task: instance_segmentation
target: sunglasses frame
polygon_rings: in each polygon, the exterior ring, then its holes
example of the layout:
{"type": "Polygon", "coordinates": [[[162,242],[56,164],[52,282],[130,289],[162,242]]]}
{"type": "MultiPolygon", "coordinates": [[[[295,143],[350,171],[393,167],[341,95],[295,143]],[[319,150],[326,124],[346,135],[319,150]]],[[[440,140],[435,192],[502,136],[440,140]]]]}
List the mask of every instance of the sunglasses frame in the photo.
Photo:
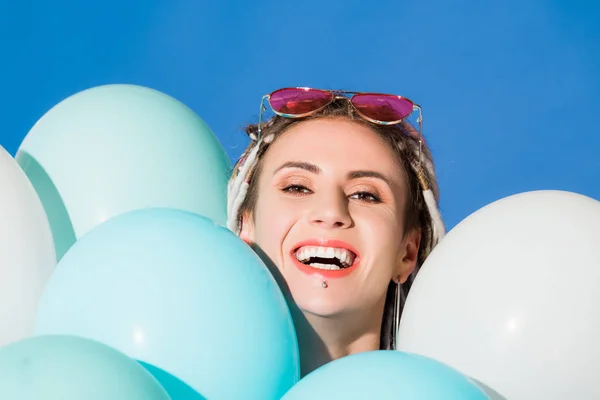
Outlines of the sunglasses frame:
{"type": "Polygon", "coordinates": [[[372,92],[363,92],[336,90],[319,89],[307,87],[288,87],[275,90],[269,94],[264,95],[261,100],[257,137],[257,140],[260,140],[262,129],[262,115],[266,110],[265,101],[276,115],[287,118],[300,118],[309,116],[322,110],[337,99],[343,98],[347,99],[358,114],[364,119],[369,122],[380,125],[393,125],[401,123],[413,113],[418,110],[419,114],[417,120],[419,127],[418,137],[420,142],[422,141],[422,107],[408,98],[396,95],[372,92]],[[395,121],[380,121],[369,117],[360,112],[351,100],[357,95],[378,95],[387,97],[391,97],[407,101],[413,106],[413,110],[403,118],[395,121]],[[330,100],[322,106],[314,110],[300,114],[296,114],[282,113],[275,110],[270,101],[271,96],[275,93],[284,90],[297,90],[323,92],[330,94],[330,100]]]}

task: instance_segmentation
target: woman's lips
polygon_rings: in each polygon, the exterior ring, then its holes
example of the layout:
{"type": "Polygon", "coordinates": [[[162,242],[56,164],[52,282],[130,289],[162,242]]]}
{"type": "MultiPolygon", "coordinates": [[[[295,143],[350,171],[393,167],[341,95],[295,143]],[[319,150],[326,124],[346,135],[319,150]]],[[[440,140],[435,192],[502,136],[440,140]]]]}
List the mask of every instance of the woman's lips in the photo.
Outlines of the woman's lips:
{"type": "Polygon", "coordinates": [[[324,239],[310,239],[296,244],[290,255],[295,266],[301,271],[310,275],[317,275],[329,279],[340,278],[348,276],[357,269],[360,263],[360,257],[357,250],[347,243],[340,240],[324,239]],[[352,253],[346,259],[349,257],[353,260],[352,264],[348,267],[332,270],[322,269],[305,264],[298,260],[296,252],[300,249],[307,246],[336,249],[338,250],[352,253]]]}

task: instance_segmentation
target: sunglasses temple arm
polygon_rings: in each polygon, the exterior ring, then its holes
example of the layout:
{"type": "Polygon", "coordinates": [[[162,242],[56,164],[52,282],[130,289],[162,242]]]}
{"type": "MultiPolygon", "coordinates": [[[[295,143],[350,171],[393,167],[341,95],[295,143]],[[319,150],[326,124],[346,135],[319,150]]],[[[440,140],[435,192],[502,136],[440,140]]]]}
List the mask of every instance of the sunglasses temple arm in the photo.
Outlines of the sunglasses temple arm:
{"type": "Polygon", "coordinates": [[[261,99],[259,114],[258,128],[257,137],[257,141],[260,140],[261,136],[262,128],[262,118],[263,114],[266,109],[264,102],[269,99],[269,95],[264,95],[261,99]]]}
{"type": "Polygon", "coordinates": [[[421,169],[422,165],[422,155],[423,137],[422,114],[422,110],[420,106],[415,105],[414,108],[415,111],[418,111],[419,115],[418,113],[417,121],[419,125],[419,156],[418,154],[419,160],[419,166],[421,169]]]}

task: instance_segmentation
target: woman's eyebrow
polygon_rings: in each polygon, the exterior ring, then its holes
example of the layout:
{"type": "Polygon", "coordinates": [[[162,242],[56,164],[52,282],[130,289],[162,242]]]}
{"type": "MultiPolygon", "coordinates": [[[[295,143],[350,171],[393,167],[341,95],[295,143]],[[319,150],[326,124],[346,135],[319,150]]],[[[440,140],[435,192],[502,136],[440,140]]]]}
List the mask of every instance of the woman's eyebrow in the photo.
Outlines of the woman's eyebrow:
{"type": "Polygon", "coordinates": [[[280,167],[276,168],[273,174],[275,174],[281,170],[287,168],[297,168],[306,170],[315,174],[320,174],[321,170],[317,165],[310,163],[306,162],[294,161],[284,162],[280,167]]]}
{"type": "Polygon", "coordinates": [[[349,180],[362,178],[375,178],[379,179],[383,181],[389,186],[391,187],[392,185],[390,181],[385,175],[381,173],[376,171],[366,170],[358,170],[356,171],[352,171],[348,173],[348,178],[349,180]]]}

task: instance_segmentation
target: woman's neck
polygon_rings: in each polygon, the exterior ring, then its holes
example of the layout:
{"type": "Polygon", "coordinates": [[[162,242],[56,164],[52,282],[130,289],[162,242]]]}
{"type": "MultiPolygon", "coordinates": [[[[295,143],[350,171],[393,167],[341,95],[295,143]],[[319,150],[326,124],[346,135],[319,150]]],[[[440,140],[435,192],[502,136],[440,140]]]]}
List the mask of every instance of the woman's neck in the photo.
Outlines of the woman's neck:
{"type": "Polygon", "coordinates": [[[303,312],[295,306],[292,312],[300,350],[301,376],[304,376],[316,369],[329,362],[348,355],[367,351],[378,350],[380,346],[380,334],[381,320],[374,318],[366,320],[365,316],[350,315],[345,318],[322,317],[303,312]]]}

